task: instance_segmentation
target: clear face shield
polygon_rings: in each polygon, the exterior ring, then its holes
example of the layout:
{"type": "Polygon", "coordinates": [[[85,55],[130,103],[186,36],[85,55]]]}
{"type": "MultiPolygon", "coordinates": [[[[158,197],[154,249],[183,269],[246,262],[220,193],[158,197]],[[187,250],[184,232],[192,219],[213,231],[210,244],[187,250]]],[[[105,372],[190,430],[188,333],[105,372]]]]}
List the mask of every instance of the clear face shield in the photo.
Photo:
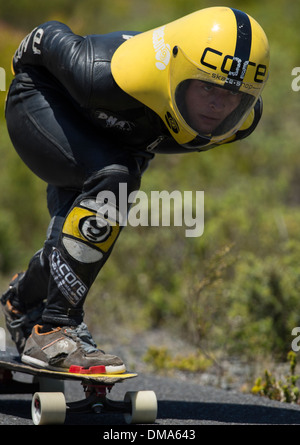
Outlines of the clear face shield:
{"type": "Polygon", "coordinates": [[[211,70],[205,71],[194,63],[178,48],[178,52],[172,60],[170,70],[170,84],[172,104],[180,124],[196,139],[191,142],[191,146],[195,147],[199,141],[199,146],[203,146],[204,141],[217,143],[232,136],[240,127],[251,111],[258,97],[242,92],[235,86],[231,84],[224,84],[227,77],[225,73],[223,77],[211,70]]]}

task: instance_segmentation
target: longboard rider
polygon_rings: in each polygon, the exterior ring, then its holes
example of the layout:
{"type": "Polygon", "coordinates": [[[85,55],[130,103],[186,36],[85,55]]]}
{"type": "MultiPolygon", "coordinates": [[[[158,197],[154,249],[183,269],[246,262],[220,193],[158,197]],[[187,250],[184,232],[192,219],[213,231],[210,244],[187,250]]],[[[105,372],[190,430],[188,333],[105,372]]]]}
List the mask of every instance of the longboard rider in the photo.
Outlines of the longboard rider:
{"type": "Polygon", "coordinates": [[[261,93],[267,81],[269,65],[269,46],[264,32],[258,23],[246,13],[228,7],[214,7],[201,10],[147,32],[114,32],[109,34],[80,36],[73,33],[67,25],[56,21],[51,21],[38,26],[22,41],[13,58],[14,78],[10,87],[6,105],[6,121],[12,143],[20,157],[32,172],[48,184],[47,199],[51,220],[44,246],[31,259],[27,271],[16,275],[1,300],[8,328],[24,363],[66,371],[72,364],[87,367],[105,365],[107,373],[124,372],[126,368],[121,358],[105,353],[98,349],[84,322],[84,305],[89,289],[109,256],[121,231],[118,210],[109,202],[99,200],[100,192],[109,191],[119,200],[119,184],[125,184],[128,195],[139,189],[142,175],[155,155],[200,152],[247,137],[252,133],[261,118],[262,110],[261,93]],[[107,217],[110,207],[115,218],[107,217]]]}

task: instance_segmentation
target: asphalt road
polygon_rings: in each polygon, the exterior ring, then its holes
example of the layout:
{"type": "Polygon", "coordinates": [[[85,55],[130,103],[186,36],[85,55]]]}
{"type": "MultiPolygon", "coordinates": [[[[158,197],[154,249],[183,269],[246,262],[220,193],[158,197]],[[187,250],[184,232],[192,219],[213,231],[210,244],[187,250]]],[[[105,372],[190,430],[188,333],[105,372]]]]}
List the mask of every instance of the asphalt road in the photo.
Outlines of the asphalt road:
{"type": "MultiPolygon", "coordinates": [[[[190,430],[198,426],[207,425],[300,425],[300,406],[281,403],[252,395],[247,395],[232,391],[228,391],[185,381],[164,377],[145,375],[140,375],[139,377],[116,385],[111,394],[111,399],[122,400],[126,391],[133,390],[151,389],[155,391],[158,399],[159,407],[158,416],[155,428],[179,427],[190,430]]],[[[31,395],[0,395],[0,425],[32,425],[30,409],[31,395]]],[[[65,425],[96,425],[100,434],[115,431],[108,427],[114,425],[121,431],[127,428],[122,415],[116,414],[111,415],[105,414],[74,414],[67,414],[65,425]]],[[[80,384],[73,382],[66,382],[65,391],[68,400],[80,399],[83,393],[80,384]]]]}

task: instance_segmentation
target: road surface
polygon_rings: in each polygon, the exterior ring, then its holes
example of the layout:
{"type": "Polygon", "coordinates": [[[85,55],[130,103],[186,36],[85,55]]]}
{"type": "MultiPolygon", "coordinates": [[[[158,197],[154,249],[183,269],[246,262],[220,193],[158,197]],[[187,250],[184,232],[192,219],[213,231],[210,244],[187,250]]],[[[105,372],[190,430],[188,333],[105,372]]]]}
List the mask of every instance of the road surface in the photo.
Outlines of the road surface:
{"type": "MultiPolygon", "coordinates": [[[[150,389],[155,391],[159,402],[159,408],[156,426],[160,428],[166,426],[184,426],[184,429],[200,425],[300,425],[300,406],[282,403],[252,395],[248,395],[230,390],[219,389],[173,378],[147,375],[141,375],[137,378],[116,385],[111,394],[112,399],[123,399],[124,393],[128,390],[135,390],[150,389]]],[[[30,395],[0,395],[0,425],[32,425],[30,408],[31,400],[30,395]]],[[[111,415],[105,414],[74,414],[67,414],[65,425],[98,425],[99,431],[107,431],[109,425],[118,425],[125,430],[126,426],[122,415],[116,414],[111,415]]],[[[65,391],[68,400],[80,399],[83,393],[80,384],[73,382],[66,382],[65,391]]]]}

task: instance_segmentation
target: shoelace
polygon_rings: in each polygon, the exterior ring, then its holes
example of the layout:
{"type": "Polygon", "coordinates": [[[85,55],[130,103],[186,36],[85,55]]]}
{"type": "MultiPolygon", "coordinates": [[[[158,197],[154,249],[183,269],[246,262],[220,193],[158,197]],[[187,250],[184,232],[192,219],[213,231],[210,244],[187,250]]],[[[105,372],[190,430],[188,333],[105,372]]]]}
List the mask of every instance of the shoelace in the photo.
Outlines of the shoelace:
{"type": "Polygon", "coordinates": [[[75,328],[74,327],[67,329],[66,328],[66,332],[70,334],[72,336],[76,336],[76,337],[79,341],[82,348],[86,353],[90,353],[98,351],[97,345],[96,344],[93,339],[91,334],[88,330],[87,326],[85,323],[81,323],[80,325],[75,328]]]}

